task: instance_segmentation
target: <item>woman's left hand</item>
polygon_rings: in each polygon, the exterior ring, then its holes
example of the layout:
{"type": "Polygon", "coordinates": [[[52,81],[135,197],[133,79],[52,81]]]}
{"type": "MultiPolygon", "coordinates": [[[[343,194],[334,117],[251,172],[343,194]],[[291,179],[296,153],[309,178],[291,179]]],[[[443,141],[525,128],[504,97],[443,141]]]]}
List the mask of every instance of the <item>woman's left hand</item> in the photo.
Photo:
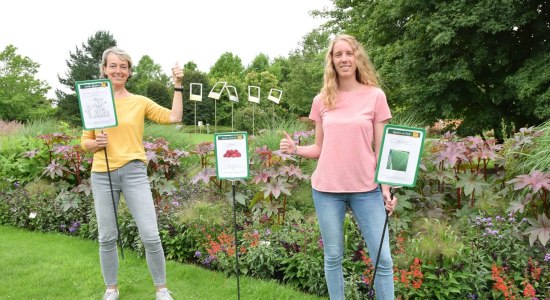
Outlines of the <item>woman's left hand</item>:
{"type": "Polygon", "coordinates": [[[395,194],[393,195],[393,199],[391,195],[390,189],[383,189],[383,195],[385,206],[385,208],[388,212],[388,216],[391,216],[393,212],[397,205],[398,200],[396,196],[395,198],[395,194]]]}
{"type": "Polygon", "coordinates": [[[172,78],[175,86],[180,85],[181,85],[183,81],[184,75],[183,69],[179,66],[178,62],[177,61],[174,67],[172,67],[172,78]]]}

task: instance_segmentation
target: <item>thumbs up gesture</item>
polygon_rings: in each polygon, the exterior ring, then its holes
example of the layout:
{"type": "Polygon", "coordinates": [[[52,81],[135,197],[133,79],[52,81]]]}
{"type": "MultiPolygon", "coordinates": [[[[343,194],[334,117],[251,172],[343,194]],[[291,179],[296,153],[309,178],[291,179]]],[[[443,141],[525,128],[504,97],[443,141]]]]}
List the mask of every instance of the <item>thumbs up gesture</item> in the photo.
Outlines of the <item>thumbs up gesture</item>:
{"type": "Polygon", "coordinates": [[[180,67],[178,62],[176,62],[174,66],[172,68],[172,78],[174,82],[175,85],[181,85],[184,75],[183,69],[180,67]]]}
{"type": "Polygon", "coordinates": [[[295,145],[294,141],[286,131],[283,131],[284,136],[285,136],[280,142],[280,149],[283,153],[290,154],[296,154],[297,149],[297,145],[295,145]]]}

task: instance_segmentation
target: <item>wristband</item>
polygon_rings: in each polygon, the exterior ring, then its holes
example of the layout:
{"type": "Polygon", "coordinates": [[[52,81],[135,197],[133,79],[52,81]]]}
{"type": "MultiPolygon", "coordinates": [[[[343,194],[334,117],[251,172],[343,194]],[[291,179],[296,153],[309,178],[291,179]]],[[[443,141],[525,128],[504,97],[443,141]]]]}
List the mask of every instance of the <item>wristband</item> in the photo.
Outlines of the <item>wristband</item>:
{"type": "Polygon", "coordinates": [[[183,87],[178,87],[180,88],[175,87],[174,90],[174,91],[179,92],[183,92],[183,87]]]}

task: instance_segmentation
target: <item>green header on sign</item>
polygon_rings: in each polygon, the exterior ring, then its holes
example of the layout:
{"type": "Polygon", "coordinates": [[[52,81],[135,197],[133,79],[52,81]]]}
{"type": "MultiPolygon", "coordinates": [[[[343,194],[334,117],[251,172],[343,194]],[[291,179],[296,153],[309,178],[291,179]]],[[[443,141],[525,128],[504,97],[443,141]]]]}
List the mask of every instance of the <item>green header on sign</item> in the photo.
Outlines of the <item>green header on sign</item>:
{"type": "Polygon", "coordinates": [[[220,140],[228,140],[239,139],[243,139],[244,137],[243,133],[238,135],[228,135],[218,136],[217,139],[220,140]]]}

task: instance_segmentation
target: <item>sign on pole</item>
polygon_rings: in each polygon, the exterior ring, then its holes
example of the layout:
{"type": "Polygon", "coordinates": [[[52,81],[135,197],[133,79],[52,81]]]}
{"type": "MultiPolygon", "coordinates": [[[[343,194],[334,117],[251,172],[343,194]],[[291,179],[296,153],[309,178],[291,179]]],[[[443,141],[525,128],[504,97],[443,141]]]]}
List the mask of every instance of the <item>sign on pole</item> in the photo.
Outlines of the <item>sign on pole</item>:
{"type": "Polygon", "coordinates": [[[415,185],[419,165],[426,132],[425,129],[386,124],[384,130],[375,178],[376,182],[393,186],[402,186],[411,187],[415,185]]]}
{"type": "MultiPolygon", "coordinates": [[[[78,98],[83,127],[86,130],[94,130],[118,126],[112,83],[109,79],[101,79],[99,80],[79,81],[75,82],[75,89],[78,98]]],[[[123,248],[118,219],[109,166],[107,151],[107,146],[103,149],[111,194],[113,211],[115,219],[116,229],[122,258],[124,258],[123,248]]]]}
{"type": "Polygon", "coordinates": [[[225,88],[226,84],[226,82],[217,82],[212,88],[208,95],[208,97],[214,99],[215,101],[215,123],[214,121],[215,127],[214,132],[217,132],[217,101],[220,98],[221,94],[225,88]]]}
{"type": "MultiPolygon", "coordinates": [[[[282,96],[282,90],[272,88],[269,93],[268,97],[267,98],[273,102],[277,104],[279,104],[280,100],[282,96]]],[[[274,107],[276,106],[272,106],[272,128],[275,128],[275,114],[274,107]]]]}
{"type": "Polygon", "coordinates": [[[228,94],[229,99],[232,103],[231,104],[231,116],[232,132],[234,129],[234,103],[232,102],[237,102],[239,101],[237,91],[235,87],[233,86],[226,85],[226,89],[228,94]]]}
{"type": "Polygon", "coordinates": [[[197,101],[202,101],[202,92],[203,88],[202,83],[190,83],[189,94],[190,100],[195,102],[194,103],[194,131],[196,134],[198,125],[196,116],[197,114],[196,109],[197,101]],[[198,90],[198,93],[195,92],[198,90]]]}
{"type": "MultiPolygon", "coordinates": [[[[259,104],[260,100],[260,87],[256,86],[248,86],[248,101],[254,103],[259,104]],[[255,93],[252,91],[256,91],[255,93]]],[[[253,105],[252,123],[253,131],[253,136],[255,133],[255,105],[253,105]]]]}

